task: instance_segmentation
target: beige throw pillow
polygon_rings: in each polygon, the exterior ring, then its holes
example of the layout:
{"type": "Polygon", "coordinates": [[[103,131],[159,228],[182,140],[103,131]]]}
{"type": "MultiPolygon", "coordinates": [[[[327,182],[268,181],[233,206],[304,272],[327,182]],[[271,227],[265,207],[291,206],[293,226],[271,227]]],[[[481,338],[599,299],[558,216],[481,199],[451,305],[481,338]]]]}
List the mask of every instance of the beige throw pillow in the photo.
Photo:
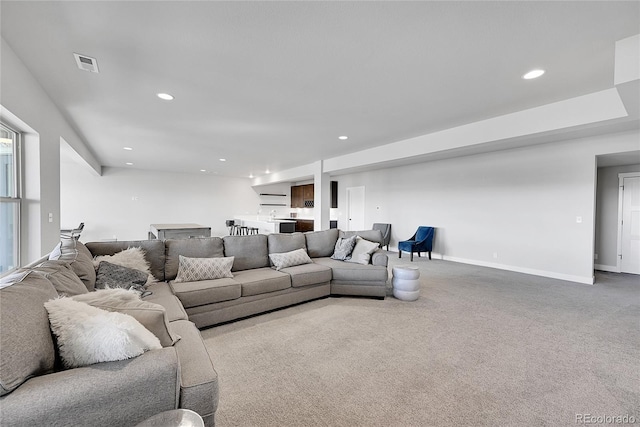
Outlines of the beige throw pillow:
{"type": "Polygon", "coordinates": [[[379,243],[372,242],[357,236],[356,243],[351,255],[351,258],[345,260],[346,262],[357,263],[367,265],[370,263],[371,256],[379,247],[379,243]]]}

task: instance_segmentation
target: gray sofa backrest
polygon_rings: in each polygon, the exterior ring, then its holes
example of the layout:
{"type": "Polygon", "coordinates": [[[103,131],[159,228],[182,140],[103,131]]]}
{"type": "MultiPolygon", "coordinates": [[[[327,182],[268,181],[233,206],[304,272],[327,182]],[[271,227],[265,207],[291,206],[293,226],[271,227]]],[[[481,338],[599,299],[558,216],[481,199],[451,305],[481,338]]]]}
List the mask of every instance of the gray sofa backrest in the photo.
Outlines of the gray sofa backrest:
{"type": "Polygon", "coordinates": [[[224,255],[228,257],[235,256],[232,271],[238,271],[257,268],[270,267],[268,255],[267,235],[259,235],[237,236],[226,236],[223,238],[224,246],[224,255]]]}
{"type": "Polygon", "coordinates": [[[360,236],[362,238],[374,242],[376,242],[382,245],[384,240],[382,234],[380,230],[362,230],[360,231],[340,231],[340,237],[350,237],[354,235],[360,236]]]}
{"type": "Polygon", "coordinates": [[[171,239],[165,240],[166,255],[165,266],[165,280],[174,280],[177,275],[179,264],[179,255],[191,258],[203,258],[224,257],[224,251],[223,240],[219,237],[204,237],[202,238],[178,239],[171,239]]]}
{"type": "Polygon", "coordinates": [[[53,250],[49,255],[49,259],[54,260],[66,261],[84,284],[89,292],[95,289],[96,275],[92,260],[93,256],[88,248],[83,244],[75,239],[63,239],[53,250]]]}
{"type": "Polygon", "coordinates": [[[330,257],[334,252],[336,242],[337,242],[339,231],[338,229],[328,229],[330,230],[316,231],[304,233],[308,254],[311,258],[324,257],[330,257]]]}
{"type": "Polygon", "coordinates": [[[85,245],[91,253],[93,257],[103,255],[108,255],[110,256],[129,248],[138,247],[142,248],[146,252],[145,259],[149,262],[151,272],[155,278],[161,281],[165,281],[165,245],[163,240],[144,240],[142,241],[127,241],[105,242],[90,242],[85,245]]]}
{"type": "Polygon", "coordinates": [[[304,235],[301,233],[298,232],[294,233],[284,233],[268,234],[268,248],[269,254],[290,252],[299,249],[306,249],[306,243],[304,235]]]}

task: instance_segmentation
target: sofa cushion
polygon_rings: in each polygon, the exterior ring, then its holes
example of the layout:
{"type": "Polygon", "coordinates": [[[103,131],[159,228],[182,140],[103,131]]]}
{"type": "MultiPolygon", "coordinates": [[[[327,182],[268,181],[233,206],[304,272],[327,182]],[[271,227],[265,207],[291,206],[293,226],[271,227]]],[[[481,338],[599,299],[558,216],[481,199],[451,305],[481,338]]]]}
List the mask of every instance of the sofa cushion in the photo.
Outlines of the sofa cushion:
{"type": "Polygon", "coordinates": [[[96,276],[91,254],[87,248],[80,242],[75,239],[63,239],[54,249],[49,256],[49,260],[60,260],[67,261],[72,269],[84,284],[88,291],[92,291],[95,287],[96,276]]]}
{"type": "Polygon", "coordinates": [[[366,281],[381,281],[386,282],[388,275],[387,267],[382,266],[364,265],[336,260],[329,258],[317,258],[313,262],[332,268],[332,280],[337,281],[347,281],[351,282],[366,281]]]}
{"type": "Polygon", "coordinates": [[[51,328],[57,339],[57,343],[63,365],[68,368],[79,367],[102,362],[123,360],[138,356],[149,350],[162,348],[157,337],[131,316],[116,312],[109,312],[69,298],[61,298],[48,301],[44,305],[48,312],[51,328]]]}
{"type": "Polygon", "coordinates": [[[169,239],[164,242],[166,249],[165,280],[169,281],[175,279],[177,275],[179,267],[179,255],[194,258],[211,258],[224,256],[224,249],[222,237],[204,237],[202,238],[178,239],[169,239]]]}
{"type": "Polygon", "coordinates": [[[333,254],[335,246],[339,233],[338,229],[328,229],[330,230],[316,231],[304,233],[306,241],[306,245],[308,254],[311,258],[324,257],[328,257],[333,254]]]}
{"type": "Polygon", "coordinates": [[[360,237],[361,236],[356,236],[356,244],[353,250],[349,259],[345,260],[346,262],[355,263],[366,265],[370,264],[371,256],[379,247],[378,243],[369,241],[360,237]]]}
{"type": "Polygon", "coordinates": [[[191,258],[179,255],[180,262],[177,276],[174,281],[177,282],[187,282],[225,278],[233,278],[231,271],[234,259],[234,257],[198,258],[191,258]]]}
{"type": "Polygon", "coordinates": [[[276,233],[268,235],[268,246],[269,254],[290,252],[299,249],[306,249],[306,242],[304,234],[300,233],[276,233]]]}
{"type": "Polygon", "coordinates": [[[272,263],[276,270],[280,270],[283,268],[312,263],[312,261],[309,257],[305,249],[297,249],[292,251],[283,253],[272,253],[268,255],[272,263]]]}
{"type": "Polygon", "coordinates": [[[165,253],[165,245],[163,240],[143,240],[141,241],[127,241],[105,242],[90,242],[86,244],[86,248],[90,251],[92,258],[101,255],[113,255],[129,248],[142,248],[145,252],[144,257],[149,263],[151,272],[155,279],[162,281],[165,280],[164,275],[165,253]]]}
{"type": "Polygon", "coordinates": [[[33,376],[44,374],[53,370],[55,361],[55,348],[44,303],[58,296],[55,288],[44,276],[28,270],[22,270],[4,277],[0,281],[0,395],[5,395],[33,376]]]}
{"type": "Polygon", "coordinates": [[[384,240],[382,234],[380,230],[376,229],[377,230],[371,230],[349,231],[339,231],[339,237],[343,237],[360,236],[360,237],[373,242],[376,242],[382,245],[384,240]]]}
{"type": "Polygon", "coordinates": [[[157,337],[164,348],[173,345],[180,337],[172,335],[168,328],[169,320],[165,308],[161,305],[148,301],[141,300],[138,292],[122,289],[106,289],[72,297],[73,299],[110,312],[118,312],[132,316],[157,337]]]}
{"type": "Polygon", "coordinates": [[[193,307],[203,305],[235,299],[241,297],[241,284],[234,279],[228,278],[190,282],[169,282],[174,293],[180,300],[185,308],[193,307]]]}
{"type": "Polygon", "coordinates": [[[242,297],[261,294],[286,289],[291,287],[291,280],[289,275],[284,273],[279,272],[267,267],[264,268],[248,270],[235,273],[234,280],[241,283],[242,291],[242,297]]]}
{"type": "Polygon", "coordinates": [[[72,296],[89,292],[86,287],[72,269],[68,262],[60,260],[48,260],[41,263],[36,267],[32,269],[35,273],[44,275],[52,284],[60,296],[72,296]]]}
{"type": "Polygon", "coordinates": [[[258,234],[259,235],[237,236],[226,236],[223,238],[224,246],[224,255],[228,257],[235,256],[232,272],[265,267],[269,267],[267,236],[258,234]]]}
{"type": "Polygon", "coordinates": [[[181,302],[174,294],[170,285],[166,282],[156,282],[147,286],[147,291],[152,293],[149,295],[143,297],[143,300],[155,303],[164,306],[169,322],[172,322],[176,320],[188,320],[188,316],[181,302]]]}
{"type": "Polygon", "coordinates": [[[329,283],[332,278],[332,271],[329,267],[314,263],[308,264],[284,268],[279,271],[289,274],[291,277],[291,281],[292,287],[301,287],[325,283],[329,283]]]}
{"type": "Polygon", "coordinates": [[[117,288],[143,290],[145,284],[146,284],[149,277],[148,273],[132,268],[125,267],[121,265],[117,265],[106,261],[100,261],[96,275],[96,289],[117,288]]]}

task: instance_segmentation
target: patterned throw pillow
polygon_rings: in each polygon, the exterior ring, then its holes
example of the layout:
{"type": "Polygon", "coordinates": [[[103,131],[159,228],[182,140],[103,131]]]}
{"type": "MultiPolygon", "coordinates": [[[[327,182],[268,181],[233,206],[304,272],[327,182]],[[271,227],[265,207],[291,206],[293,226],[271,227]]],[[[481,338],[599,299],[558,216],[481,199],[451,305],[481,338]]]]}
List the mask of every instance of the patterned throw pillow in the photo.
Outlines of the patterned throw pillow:
{"type": "Polygon", "coordinates": [[[179,264],[177,276],[174,282],[187,282],[209,280],[223,278],[233,278],[231,271],[235,257],[197,258],[190,258],[179,255],[179,264]]]}
{"type": "Polygon", "coordinates": [[[147,281],[148,277],[146,273],[139,270],[126,267],[110,263],[106,261],[100,261],[96,275],[96,289],[117,288],[142,290],[147,281]]]}
{"type": "Polygon", "coordinates": [[[306,250],[301,248],[296,250],[284,253],[277,253],[269,254],[270,259],[277,271],[283,268],[312,263],[313,262],[307,254],[306,250]]]}
{"type": "Polygon", "coordinates": [[[332,259],[341,260],[346,260],[350,259],[353,250],[356,244],[356,235],[346,238],[338,238],[335,246],[333,255],[331,257],[332,259]]]}

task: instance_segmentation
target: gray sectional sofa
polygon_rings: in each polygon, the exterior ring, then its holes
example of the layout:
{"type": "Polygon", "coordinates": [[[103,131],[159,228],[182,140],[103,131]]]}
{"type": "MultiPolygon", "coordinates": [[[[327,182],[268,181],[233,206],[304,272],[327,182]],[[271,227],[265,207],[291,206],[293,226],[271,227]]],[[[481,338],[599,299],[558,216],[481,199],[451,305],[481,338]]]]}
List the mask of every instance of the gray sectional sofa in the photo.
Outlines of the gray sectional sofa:
{"type": "Polygon", "coordinates": [[[330,259],[338,238],[356,234],[368,240],[382,242],[380,231],[343,232],[334,229],[319,232],[201,238],[191,239],[79,243],[69,240],[59,248],[57,267],[50,262],[23,269],[0,285],[1,316],[0,425],[24,426],[43,425],[81,425],[126,426],[133,425],[157,413],[177,408],[191,409],[199,413],[207,426],[214,426],[218,401],[218,385],[217,374],[198,329],[331,295],[347,295],[385,298],[388,274],[386,254],[379,250],[372,254],[370,264],[364,265],[330,259]],[[153,293],[143,299],[164,306],[170,330],[182,338],[171,346],[149,351],[133,359],[101,363],[73,369],[61,369],[43,303],[58,296],[54,275],[73,273],[91,292],[96,281],[92,258],[101,255],[113,255],[130,247],[142,247],[156,281],[146,287],[153,293]],[[189,282],[176,282],[180,256],[194,258],[233,257],[233,277],[189,282]],[[269,254],[287,252],[304,248],[314,262],[275,270],[270,265],[269,254]]]}

